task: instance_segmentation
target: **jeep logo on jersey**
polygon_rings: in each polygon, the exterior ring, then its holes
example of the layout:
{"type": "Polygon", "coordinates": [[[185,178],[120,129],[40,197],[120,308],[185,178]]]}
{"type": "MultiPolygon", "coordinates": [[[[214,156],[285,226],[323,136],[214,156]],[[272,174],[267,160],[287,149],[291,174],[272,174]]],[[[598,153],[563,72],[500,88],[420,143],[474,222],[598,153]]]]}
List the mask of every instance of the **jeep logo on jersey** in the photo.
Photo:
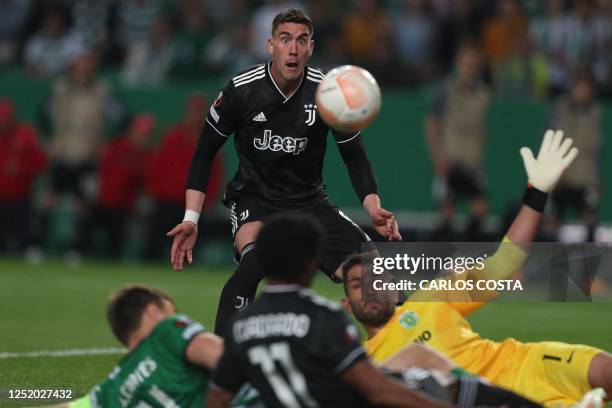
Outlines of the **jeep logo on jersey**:
{"type": "Polygon", "coordinates": [[[272,135],[272,130],[265,130],[264,135],[262,139],[254,139],[254,145],[257,149],[262,150],[281,151],[281,150],[287,153],[292,153],[297,155],[305,150],[308,141],[307,138],[301,138],[283,137],[276,135],[272,135]]]}
{"type": "Polygon", "coordinates": [[[307,114],[307,118],[304,122],[309,126],[311,126],[315,123],[316,117],[317,104],[310,104],[306,105],[305,103],[304,107],[307,114]]]}

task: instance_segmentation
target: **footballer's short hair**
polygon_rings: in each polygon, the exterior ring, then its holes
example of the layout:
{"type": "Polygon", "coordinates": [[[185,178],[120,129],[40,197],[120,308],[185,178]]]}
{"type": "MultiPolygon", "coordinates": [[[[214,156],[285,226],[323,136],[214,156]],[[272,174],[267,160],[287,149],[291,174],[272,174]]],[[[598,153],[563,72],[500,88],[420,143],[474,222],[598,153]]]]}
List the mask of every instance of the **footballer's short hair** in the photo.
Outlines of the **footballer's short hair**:
{"type": "Polygon", "coordinates": [[[322,254],[324,242],[324,230],[319,221],[309,216],[295,213],[293,214],[281,214],[274,216],[267,221],[257,237],[255,253],[265,276],[295,282],[306,272],[309,265],[313,262],[318,262],[322,254]]]}
{"type": "Polygon", "coordinates": [[[157,289],[142,285],[130,285],[122,288],[112,294],[109,300],[107,308],[107,318],[113,332],[117,338],[122,344],[127,345],[130,336],[140,325],[145,308],[152,303],[160,307],[164,305],[163,301],[164,299],[174,304],[174,301],[165,293],[157,289]]]}
{"type": "Polygon", "coordinates": [[[357,253],[349,256],[340,266],[343,283],[343,287],[344,289],[345,295],[348,295],[348,273],[354,266],[362,264],[362,255],[357,253]]]}
{"type": "Polygon", "coordinates": [[[271,31],[272,35],[274,35],[279,25],[285,23],[291,23],[302,24],[308,27],[309,32],[311,38],[314,33],[314,29],[312,21],[310,17],[304,12],[298,9],[293,8],[289,8],[282,11],[274,17],[271,31]]]}

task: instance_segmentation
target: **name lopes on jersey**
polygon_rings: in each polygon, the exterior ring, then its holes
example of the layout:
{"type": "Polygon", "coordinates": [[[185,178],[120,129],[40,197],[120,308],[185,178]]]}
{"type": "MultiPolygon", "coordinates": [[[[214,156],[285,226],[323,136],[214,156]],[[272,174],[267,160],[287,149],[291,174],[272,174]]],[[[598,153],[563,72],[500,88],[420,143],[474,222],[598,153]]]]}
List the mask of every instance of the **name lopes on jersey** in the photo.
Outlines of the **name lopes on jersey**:
{"type": "Polygon", "coordinates": [[[260,150],[270,150],[275,152],[280,151],[297,155],[304,151],[305,151],[308,140],[307,138],[282,137],[278,135],[272,135],[272,130],[264,130],[263,138],[259,138],[253,139],[254,147],[260,150]]]}

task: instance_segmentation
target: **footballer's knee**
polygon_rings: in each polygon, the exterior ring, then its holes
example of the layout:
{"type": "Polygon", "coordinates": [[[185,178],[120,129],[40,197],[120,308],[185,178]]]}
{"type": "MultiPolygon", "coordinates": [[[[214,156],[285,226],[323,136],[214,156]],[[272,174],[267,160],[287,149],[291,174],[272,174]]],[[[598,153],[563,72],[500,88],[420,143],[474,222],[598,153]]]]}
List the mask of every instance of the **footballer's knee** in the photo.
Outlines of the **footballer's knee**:
{"type": "Polygon", "coordinates": [[[235,246],[238,253],[242,253],[246,245],[255,242],[258,234],[264,224],[260,221],[255,221],[244,224],[240,227],[236,233],[235,238],[235,246]]]}
{"type": "Polygon", "coordinates": [[[593,358],[589,366],[588,375],[589,382],[592,388],[602,387],[608,395],[608,399],[612,397],[612,354],[604,352],[596,354],[593,358]]]}

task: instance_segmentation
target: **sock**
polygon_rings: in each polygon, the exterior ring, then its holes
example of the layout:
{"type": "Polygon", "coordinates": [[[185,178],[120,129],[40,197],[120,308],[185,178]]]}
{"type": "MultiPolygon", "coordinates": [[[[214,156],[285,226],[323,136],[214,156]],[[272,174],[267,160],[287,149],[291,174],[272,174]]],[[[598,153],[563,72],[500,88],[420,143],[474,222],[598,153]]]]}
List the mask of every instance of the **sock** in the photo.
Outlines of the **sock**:
{"type": "Polygon", "coordinates": [[[229,329],[229,322],[234,315],[248,306],[254,299],[259,282],[263,279],[263,274],[255,256],[255,242],[246,245],[243,249],[238,267],[234,273],[226,283],[221,293],[215,324],[215,333],[223,338],[229,329]]]}

